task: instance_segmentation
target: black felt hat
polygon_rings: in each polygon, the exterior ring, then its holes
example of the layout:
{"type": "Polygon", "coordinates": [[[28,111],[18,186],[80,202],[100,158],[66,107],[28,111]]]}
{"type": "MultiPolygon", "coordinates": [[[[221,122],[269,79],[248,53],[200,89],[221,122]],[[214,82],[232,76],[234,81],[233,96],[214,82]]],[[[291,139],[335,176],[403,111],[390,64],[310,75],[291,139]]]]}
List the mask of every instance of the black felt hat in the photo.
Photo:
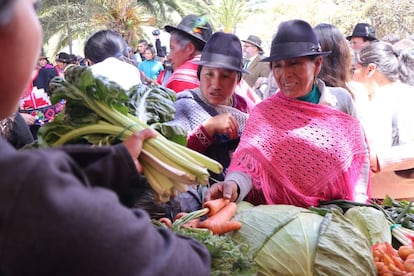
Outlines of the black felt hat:
{"type": "Polygon", "coordinates": [[[377,40],[376,35],[375,28],[369,24],[365,23],[358,23],[354,28],[352,35],[346,37],[347,40],[349,40],[353,37],[362,37],[367,39],[371,41],[375,41],[377,40]]]}
{"type": "Polygon", "coordinates": [[[70,55],[69,54],[64,52],[60,52],[57,56],[56,61],[62,62],[65,63],[69,63],[71,59],[70,55]]]}
{"type": "Polygon", "coordinates": [[[206,42],[211,36],[213,32],[212,27],[208,21],[207,16],[200,16],[193,14],[191,14],[184,17],[177,27],[167,25],[163,28],[169,33],[176,31],[182,34],[192,40],[204,46],[206,42]]]}
{"type": "Polygon", "coordinates": [[[196,64],[214,67],[215,68],[221,68],[240,72],[245,73],[249,72],[243,69],[243,54],[241,44],[241,42],[238,37],[232,34],[228,33],[220,32],[215,32],[207,42],[202,52],[200,60],[195,62],[196,64]]]}
{"type": "Polygon", "coordinates": [[[249,35],[247,39],[241,41],[249,43],[255,46],[261,51],[263,51],[262,47],[261,46],[262,41],[261,40],[259,37],[253,35],[249,35]]]}
{"type": "Polygon", "coordinates": [[[316,35],[312,27],[306,21],[300,20],[291,20],[280,23],[277,32],[271,43],[271,49],[269,57],[261,60],[262,61],[273,61],[298,57],[321,55],[326,55],[331,53],[330,51],[322,52],[321,48],[316,35]]]}

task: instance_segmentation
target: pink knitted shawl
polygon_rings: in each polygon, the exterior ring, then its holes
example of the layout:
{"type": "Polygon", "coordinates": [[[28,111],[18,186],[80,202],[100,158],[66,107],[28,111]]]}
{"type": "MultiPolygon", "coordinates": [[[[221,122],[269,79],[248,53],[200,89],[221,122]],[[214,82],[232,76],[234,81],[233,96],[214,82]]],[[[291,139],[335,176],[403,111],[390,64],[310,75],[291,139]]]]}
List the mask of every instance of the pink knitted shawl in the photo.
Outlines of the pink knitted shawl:
{"type": "Polygon", "coordinates": [[[359,122],[354,118],[342,112],[326,106],[309,103],[286,97],[283,93],[279,92],[256,106],[250,116],[228,171],[237,171],[246,173],[250,175],[253,183],[253,188],[247,196],[247,200],[255,204],[288,204],[304,207],[317,206],[320,200],[345,199],[353,200],[354,194],[354,189],[364,162],[364,139],[359,122]]]}

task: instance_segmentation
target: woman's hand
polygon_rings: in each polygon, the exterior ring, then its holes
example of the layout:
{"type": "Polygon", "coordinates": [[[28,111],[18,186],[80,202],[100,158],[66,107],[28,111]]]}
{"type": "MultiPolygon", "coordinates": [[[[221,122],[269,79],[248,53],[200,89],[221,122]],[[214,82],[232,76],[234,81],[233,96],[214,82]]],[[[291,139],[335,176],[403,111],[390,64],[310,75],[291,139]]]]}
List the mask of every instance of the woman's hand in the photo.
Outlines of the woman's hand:
{"type": "Polygon", "coordinates": [[[138,161],[138,157],[140,154],[142,150],[143,142],[148,139],[156,137],[157,133],[153,130],[149,128],[146,129],[135,133],[123,142],[124,146],[126,147],[132,158],[133,159],[137,169],[139,173],[142,173],[143,171],[141,164],[138,161]]]}
{"type": "Polygon", "coordinates": [[[33,116],[27,113],[22,113],[24,112],[20,113],[24,120],[27,125],[29,125],[29,126],[34,124],[36,120],[37,119],[33,116]]]}
{"type": "Polygon", "coordinates": [[[204,127],[208,133],[212,138],[216,134],[227,134],[228,137],[232,140],[237,139],[239,136],[239,126],[236,120],[231,114],[227,113],[224,113],[217,115],[206,120],[203,124],[204,127]]]}
{"type": "Polygon", "coordinates": [[[206,191],[205,200],[206,201],[207,201],[220,198],[227,198],[231,200],[229,201],[236,201],[238,197],[238,186],[236,182],[232,181],[229,181],[225,182],[219,182],[214,184],[206,191]]]}

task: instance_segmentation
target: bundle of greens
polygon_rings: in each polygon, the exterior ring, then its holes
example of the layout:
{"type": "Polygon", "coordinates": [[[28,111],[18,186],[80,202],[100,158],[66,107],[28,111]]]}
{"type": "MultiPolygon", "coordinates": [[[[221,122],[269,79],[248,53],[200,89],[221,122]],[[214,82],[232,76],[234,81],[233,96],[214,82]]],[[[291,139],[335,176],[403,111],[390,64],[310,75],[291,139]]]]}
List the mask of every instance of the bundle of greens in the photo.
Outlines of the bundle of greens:
{"type": "Polygon", "coordinates": [[[202,229],[186,228],[179,228],[174,231],[179,234],[196,239],[206,246],[210,253],[211,259],[211,269],[210,276],[236,275],[239,276],[245,275],[247,276],[254,275],[257,270],[253,260],[253,255],[248,245],[240,244],[232,240],[230,236],[226,235],[216,235],[211,232],[202,229]]]}
{"type": "Polygon", "coordinates": [[[102,77],[95,77],[89,68],[78,66],[70,66],[65,73],[65,79],[55,77],[49,84],[52,104],[65,99],[65,110],[55,117],[54,121],[47,124],[39,130],[39,146],[54,146],[72,143],[86,143],[96,145],[108,145],[118,143],[124,140],[134,133],[151,126],[163,134],[144,142],[143,149],[139,159],[144,169],[144,173],[154,192],[156,199],[161,202],[167,201],[178,192],[184,192],[187,188],[186,184],[208,184],[209,172],[220,173],[223,167],[217,162],[178,143],[185,141],[185,133],[181,131],[179,127],[170,125],[166,123],[174,117],[173,101],[175,100],[175,93],[165,89],[152,87],[135,86],[128,91],[123,90],[119,85],[102,77]]]}

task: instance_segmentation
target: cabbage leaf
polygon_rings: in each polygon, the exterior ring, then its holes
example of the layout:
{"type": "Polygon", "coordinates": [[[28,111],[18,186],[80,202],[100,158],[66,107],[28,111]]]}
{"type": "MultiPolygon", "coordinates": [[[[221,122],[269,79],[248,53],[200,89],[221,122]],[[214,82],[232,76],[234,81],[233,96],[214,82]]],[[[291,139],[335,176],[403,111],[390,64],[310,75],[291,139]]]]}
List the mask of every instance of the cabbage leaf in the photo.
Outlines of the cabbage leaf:
{"type": "Polygon", "coordinates": [[[237,242],[250,246],[254,253],[254,259],[257,266],[259,275],[376,275],[375,267],[370,246],[365,238],[357,228],[340,214],[335,212],[331,212],[324,216],[318,214],[307,209],[289,205],[262,205],[249,208],[242,206],[233,219],[242,222],[241,229],[233,233],[232,238],[237,242]]]}
{"type": "Polygon", "coordinates": [[[389,223],[383,212],[377,209],[370,207],[357,206],[351,208],[345,212],[345,217],[351,221],[361,232],[367,239],[370,243],[371,246],[375,245],[376,243],[385,242],[391,243],[392,239],[391,230],[390,232],[389,223]]]}

